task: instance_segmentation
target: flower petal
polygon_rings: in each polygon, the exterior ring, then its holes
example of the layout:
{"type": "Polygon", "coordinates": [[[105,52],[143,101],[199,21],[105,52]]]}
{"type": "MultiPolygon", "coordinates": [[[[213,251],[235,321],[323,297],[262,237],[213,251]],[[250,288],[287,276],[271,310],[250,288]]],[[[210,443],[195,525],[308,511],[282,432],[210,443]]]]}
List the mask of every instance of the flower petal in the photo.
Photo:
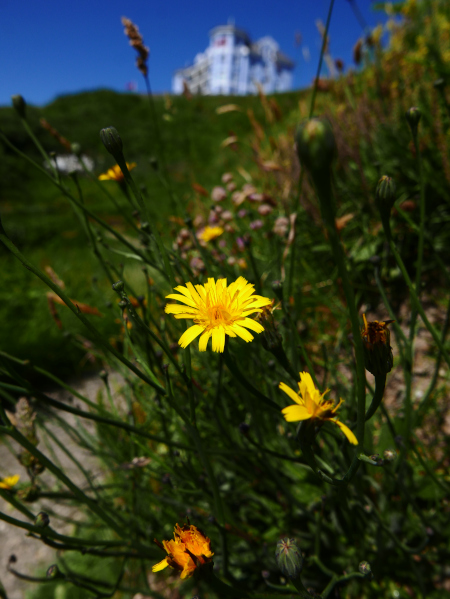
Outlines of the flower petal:
{"type": "Polygon", "coordinates": [[[152,572],[156,572],[160,571],[164,569],[169,565],[166,557],[162,561],[152,566],[152,572]]]}
{"type": "Polygon", "coordinates": [[[264,331],[264,327],[259,323],[252,319],[246,318],[242,320],[239,320],[239,325],[243,327],[245,327],[257,333],[260,333],[264,331]]]}
{"type": "Polygon", "coordinates": [[[312,416],[305,406],[297,405],[291,405],[283,409],[282,412],[287,422],[291,422],[300,421],[306,420],[311,418],[312,416]]]}
{"type": "Polygon", "coordinates": [[[358,445],[358,442],[356,437],[352,431],[344,424],[337,419],[330,419],[330,421],[334,422],[342,431],[347,438],[350,443],[354,445],[358,445]]]}
{"type": "Polygon", "coordinates": [[[303,406],[304,404],[303,400],[297,393],[284,383],[280,381],[279,388],[282,390],[294,401],[298,404],[303,406]]]}
{"type": "Polygon", "coordinates": [[[211,329],[210,331],[205,331],[199,340],[199,351],[202,352],[206,351],[209,339],[212,333],[211,329]]]}
{"type": "Polygon", "coordinates": [[[222,353],[224,351],[225,343],[225,331],[222,326],[212,329],[212,347],[213,351],[222,353]]]}
{"type": "Polygon", "coordinates": [[[197,325],[193,325],[185,331],[178,341],[179,345],[184,349],[199,335],[204,331],[204,327],[197,325]]]}
{"type": "Polygon", "coordinates": [[[168,299],[173,299],[184,303],[194,308],[195,309],[197,309],[197,306],[191,297],[183,296],[185,295],[175,294],[170,294],[165,298],[168,299]]]}
{"type": "Polygon", "coordinates": [[[245,341],[248,342],[252,341],[254,338],[249,331],[245,328],[236,323],[230,326],[234,333],[245,341]]]}

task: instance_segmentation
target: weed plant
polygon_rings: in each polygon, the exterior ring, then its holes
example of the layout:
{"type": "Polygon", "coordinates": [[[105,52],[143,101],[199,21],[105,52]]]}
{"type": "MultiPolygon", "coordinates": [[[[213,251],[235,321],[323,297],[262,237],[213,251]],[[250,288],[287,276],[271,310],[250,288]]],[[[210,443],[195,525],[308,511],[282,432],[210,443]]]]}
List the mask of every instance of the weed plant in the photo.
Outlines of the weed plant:
{"type": "MultiPolygon", "coordinates": [[[[6,250],[48,289],[46,299],[55,327],[66,331],[65,352],[80,347],[101,368],[102,389],[93,401],[37,362],[0,351],[1,438],[27,470],[29,482],[7,472],[0,483],[1,519],[58,551],[46,574],[37,576],[33,565],[11,559],[7,569],[17,577],[40,583],[35,597],[231,597],[247,599],[297,597],[449,597],[448,410],[449,320],[448,169],[450,18],[447,2],[409,1],[395,5],[400,14],[389,19],[390,47],[381,50],[381,30],[366,33],[355,49],[355,59],[365,61],[364,69],[332,81],[316,80],[312,93],[300,96],[294,111],[289,106],[295,96],[250,99],[192,98],[165,99],[165,113],[151,95],[142,37],[130,21],[126,27],[149,91],[147,98],[133,98],[136,113],[124,114],[99,134],[105,152],[104,181],[63,173],[32,126],[24,99],[15,96],[14,107],[35,148],[17,132],[1,133],[14,185],[27,170],[11,159],[13,152],[56,190],[53,197],[67,200],[99,268],[93,290],[75,286],[66,274],[81,267],[72,261],[61,279],[62,257],[49,245],[46,264],[39,253],[23,251],[18,214],[4,215],[0,238],[6,250]],[[197,106],[215,106],[214,130],[221,141],[213,155],[194,140],[197,106]],[[51,432],[57,426],[102,463],[102,476],[97,476],[51,432]],[[61,535],[60,505],[76,506],[83,517],[71,519],[73,531],[61,535]],[[37,380],[37,374],[72,394],[77,403],[54,399],[37,380]],[[84,482],[76,482],[64,472],[62,456],[71,459],[84,482]],[[139,173],[149,169],[148,185],[142,189],[139,173]],[[42,449],[50,436],[59,451],[42,449]]],[[[81,169],[87,164],[82,145],[91,146],[92,115],[86,109],[83,132],[71,149],[81,169]]],[[[53,138],[60,144],[66,119],[74,118],[54,103],[53,138]]],[[[125,103],[131,101],[105,92],[95,97],[125,103]]],[[[18,303],[23,282],[9,294],[18,303]]],[[[75,112],[77,105],[64,98],[58,101],[75,112]]],[[[333,1],[324,34],[324,49],[333,1]]]]}

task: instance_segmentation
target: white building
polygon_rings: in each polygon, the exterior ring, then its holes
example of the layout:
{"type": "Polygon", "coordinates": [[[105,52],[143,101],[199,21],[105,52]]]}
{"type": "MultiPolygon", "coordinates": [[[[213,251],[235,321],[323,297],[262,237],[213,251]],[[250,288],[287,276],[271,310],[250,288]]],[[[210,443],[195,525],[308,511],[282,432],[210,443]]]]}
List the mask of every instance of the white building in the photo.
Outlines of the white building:
{"type": "Polygon", "coordinates": [[[244,95],[258,92],[256,82],[261,85],[265,93],[289,91],[292,85],[292,73],[294,66],[293,61],[279,51],[279,47],[273,38],[266,36],[253,43],[245,32],[229,24],[213,28],[209,33],[210,41],[209,47],[204,52],[197,55],[192,66],[177,70],[173,76],[172,91],[176,94],[182,94],[185,82],[191,92],[206,95],[244,95]]]}

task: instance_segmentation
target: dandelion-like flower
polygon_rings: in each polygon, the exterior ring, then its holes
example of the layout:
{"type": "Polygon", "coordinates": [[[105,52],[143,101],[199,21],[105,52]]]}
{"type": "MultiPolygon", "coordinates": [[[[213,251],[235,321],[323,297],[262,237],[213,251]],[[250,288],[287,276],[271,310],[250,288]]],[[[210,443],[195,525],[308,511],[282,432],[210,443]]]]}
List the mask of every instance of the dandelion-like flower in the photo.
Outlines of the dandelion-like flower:
{"type": "MultiPolygon", "coordinates": [[[[108,169],[106,173],[101,174],[98,178],[100,181],[109,180],[113,180],[119,182],[123,182],[124,176],[119,166],[116,163],[112,168],[108,169]]],[[[136,163],[125,163],[129,171],[136,167],[136,163]]]]}
{"type": "Polygon", "coordinates": [[[20,478],[20,476],[16,474],[16,475],[11,476],[3,478],[0,482],[0,488],[9,490],[17,484],[20,478]]]}
{"type": "Polygon", "coordinates": [[[208,242],[222,235],[224,231],[223,227],[218,226],[210,227],[211,226],[207,226],[197,235],[199,239],[205,242],[208,242]]]}
{"type": "Polygon", "coordinates": [[[189,578],[194,572],[196,568],[211,561],[213,554],[210,548],[210,539],[203,534],[195,525],[183,525],[181,528],[177,523],[174,528],[174,540],[163,541],[162,544],[155,540],[158,545],[165,550],[168,555],[160,562],[151,567],[153,572],[157,572],[164,569],[168,566],[181,572],[180,577],[182,579],[189,578]]]}
{"type": "Polygon", "coordinates": [[[248,329],[259,334],[264,330],[263,326],[247,316],[251,314],[262,312],[261,308],[270,304],[272,300],[258,295],[254,295],[254,286],[241,276],[234,282],[227,286],[227,280],[209,278],[205,285],[194,285],[188,281],[185,286],[179,286],[174,289],[180,294],[169,294],[166,298],[180,301],[186,305],[170,304],[166,305],[165,312],[173,315],[178,319],[193,319],[194,325],[187,329],[178,341],[179,345],[184,348],[200,335],[199,344],[199,351],[206,351],[209,339],[212,336],[212,349],[216,352],[223,352],[225,345],[225,336],[239,337],[250,343],[254,338],[248,329]]]}
{"type": "Polygon", "coordinates": [[[363,314],[364,326],[361,332],[363,344],[365,362],[365,366],[367,370],[376,376],[382,376],[390,372],[393,366],[393,355],[392,348],[390,344],[390,330],[386,327],[393,322],[393,320],[383,321],[367,321],[365,314],[363,314]]]}
{"type": "Polygon", "coordinates": [[[315,388],[311,375],[305,372],[300,373],[299,391],[297,393],[281,381],[279,388],[285,392],[290,398],[296,402],[296,405],[288,406],[281,411],[288,422],[304,421],[309,419],[320,424],[329,421],[337,425],[352,444],[357,445],[358,442],[353,432],[344,424],[334,416],[343,402],[342,398],[336,406],[332,402],[323,398],[329,392],[328,388],[322,395],[319,390],[315,388]]]}

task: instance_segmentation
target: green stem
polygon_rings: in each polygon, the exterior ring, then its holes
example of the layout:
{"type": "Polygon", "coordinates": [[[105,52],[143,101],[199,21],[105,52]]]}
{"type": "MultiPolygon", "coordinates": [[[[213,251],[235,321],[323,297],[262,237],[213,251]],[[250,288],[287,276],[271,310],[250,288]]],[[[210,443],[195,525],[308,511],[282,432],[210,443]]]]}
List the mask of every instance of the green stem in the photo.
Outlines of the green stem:
{"type": "Polygon", "coordinates": [[[372,401],[365,415],[365,420],[366,422],[374,415],[380,404],[383,398],[385,388],[386,380],[386,374],[375,376],[375,391],[373,395],[372,401]]]}
{"type": "MultiPolygon", "coordinates": [[[[331,172],[326,173],[314,171],[312,174],[320,202],[322,214],[328,233],[333,256],[336,260],[347,304],[351,325],[355,350],[356,366],[357,416],[356,436],[358,440],[359,449],[361,452],[364,444],[365,422],[365,389],[366,383],[364,354],[359,321],[353,289],[351,285],[344,253],[336,227],[334,200],[331,187],[331,172]]],[[[351,477],[355,473],[358,467],[358,459],[355,452],[351,477]]]]}
{"type": "Polygon", "coordinates": [[[230,371],[239,383],[248,391],[254,396],[259,399],[267,406],[279,412],[281,408],[274,402],[254,387],[240,371],[228,350],[227,344],[226,343],[224,353],[224,357],[225,363],[230,371]]]}

